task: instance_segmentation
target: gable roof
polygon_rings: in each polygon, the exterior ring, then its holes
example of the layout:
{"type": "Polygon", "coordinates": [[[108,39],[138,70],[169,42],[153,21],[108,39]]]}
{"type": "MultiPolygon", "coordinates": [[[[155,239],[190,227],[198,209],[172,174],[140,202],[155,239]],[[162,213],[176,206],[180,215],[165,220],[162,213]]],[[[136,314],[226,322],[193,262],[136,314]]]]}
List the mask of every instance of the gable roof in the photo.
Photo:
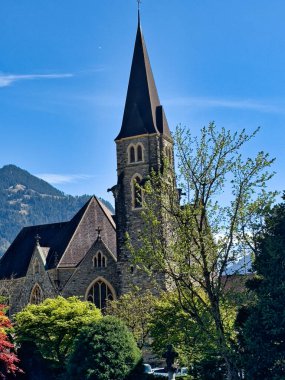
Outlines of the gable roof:
{"type": "Polygon", "coordinates": [[[112,218],[111,213],[106,211],[102,204],[96,197],[92,197],[78,212],[69,222],[56,223],[50,224],[27,227],[23,228],[6,252],[0,261],[0,279],[13,277],[17,278],[25,276],[36,244],[35,238],[36,234],[40,236],[40,245],[49,249],[46,259],[46,269],[51,269],[57,267],[75,267],[82,259],[97,238],[96,228],[102,228],[101,234],[109,249],[116,255],[116,241],[115,224],[112,218]]]}
{"type": "Polygon", "coordinates": [[[139,20],[138,25],[131,69],[123,118],[121,129],[119,134],[115,140],[145,134],[160,133],[172,138],[165,115],[159,99],[149,59],[139,20]]]}

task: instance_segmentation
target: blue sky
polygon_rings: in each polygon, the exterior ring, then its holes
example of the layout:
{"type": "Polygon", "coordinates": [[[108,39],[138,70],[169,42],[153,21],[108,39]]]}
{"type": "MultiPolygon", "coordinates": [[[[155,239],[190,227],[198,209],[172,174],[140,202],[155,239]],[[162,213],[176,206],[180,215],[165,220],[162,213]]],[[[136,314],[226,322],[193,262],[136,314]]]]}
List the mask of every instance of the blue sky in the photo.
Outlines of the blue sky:
{"type": "MultiPolygon", "coordinates": [[[[137,23],[136,0],[59,0],[1,0],[0,20],[0,166],[12,163],[47,179],[58,188],[69,194],[96,194],[112,201],[111,195],[105,190],[116,183],[115,139],[121,125],[137,23]]],[[[171,129],[180,123],[189,126],[195,135],[201,127],[213,119],[218,126],[238,130],[245,128],[250,132],[261,125],[261,133],[249,144],[246,154],[250,155],[264,149],[277,159],[273,168],[277,173],[271,184],[272,189],[285,190],[285,157],[284,153],[285,119],[285,0],[217,0],[143,0],[141,7],[142,26],[161,102],[164,106],[171,129]]]]}

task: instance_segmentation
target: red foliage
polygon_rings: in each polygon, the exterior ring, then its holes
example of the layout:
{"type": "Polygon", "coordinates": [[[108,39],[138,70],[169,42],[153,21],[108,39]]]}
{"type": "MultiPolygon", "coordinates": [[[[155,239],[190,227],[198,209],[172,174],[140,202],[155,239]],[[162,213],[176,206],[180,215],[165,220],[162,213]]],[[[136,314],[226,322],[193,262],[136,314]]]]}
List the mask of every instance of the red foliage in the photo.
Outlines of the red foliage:
{"type": "Polygon", "coordinates": [[[18,366],[19,360],[16,355],[14,351],[15,351],[14,344],[10,342],[9,337],[6,331],[12,328],[12,324],[8,317],[4,314],[8,306],[0,304],[0,379],[6,380],[8,374],[13,375],[22,371],[18,366]]]}

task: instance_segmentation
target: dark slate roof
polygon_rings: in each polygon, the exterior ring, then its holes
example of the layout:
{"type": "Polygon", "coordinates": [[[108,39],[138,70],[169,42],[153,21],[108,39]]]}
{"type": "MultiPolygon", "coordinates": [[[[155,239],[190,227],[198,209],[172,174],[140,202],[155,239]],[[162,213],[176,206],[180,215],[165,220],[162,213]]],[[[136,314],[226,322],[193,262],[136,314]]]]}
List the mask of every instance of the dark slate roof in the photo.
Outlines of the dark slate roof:
{"type": "Polygon", "coordinates": [[[97,198],[92,197],[69,222],[65,222],[27,227],[23,228],[6,252],[0,261],[0,279],[13,277],[16,278],[25,276],[33,253],[36,241],[34,236],[38,235],[41,237],[40,241],[40,245],[49,249],[46,261],[46,269],[51,269],[57,266],[62,267],[75,267],[82,259],[97,238],[96,228],[102,228],[101,234],[109,249],[116,255],[116,242],[115,225],[110,212],[102,204],[97,198]]]}
{"type": "Polygon", "coordinates": [[[163,109],[160,103],[153,75],[145,43],[140,24],[139,21],[137,32],[132,63],[130,76],[121,130],[116,140],[123,138],[144,134],[161,133],[171,138],[171,134],[168,125],[163,109]]]}

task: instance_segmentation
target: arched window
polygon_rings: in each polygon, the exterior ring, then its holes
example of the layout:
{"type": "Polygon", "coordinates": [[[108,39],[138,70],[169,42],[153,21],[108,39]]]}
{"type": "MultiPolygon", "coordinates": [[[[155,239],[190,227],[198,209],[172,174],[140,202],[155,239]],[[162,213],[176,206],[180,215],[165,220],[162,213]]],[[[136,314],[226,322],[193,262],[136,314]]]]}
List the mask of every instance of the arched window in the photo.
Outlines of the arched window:
{"type": "Polygon", "coordinates": [[[132,191],[133,195],[133,207],[136,208],[141,208],[142,206],[142,193],[141,182],[141,178],[138,176],[136,176],[133,180],[132,187],[133,187],[132,191]]]}
{"type": "Polygon", "coordinates": [[[103,255],[101,251],[98,251],[94,257],[93,258],[93,266],[96,268],[107,267],[107,258],[103,255]]]}
{"type": "Polygon", "coordinates": [[[97,308],[101,309],[105,309],[108,300],[114,300],[115,296],[114,290],[113,290],[109,284],[102,279],[98,279],[89,289],[86,297],[87,301],[91,302],[95,304],[97,308]]]}
{"type": "Polygon", "coordinates": [[[135,150],[134,146],[131,146],[129,149],[129,161],[130,163],[134,163],[135,161],[135,150]]]}
{"type": "Polygon", "coordinates": [[[143,145],[140,143],[134,145],[132,144],[128,146],[128,159],[129,163],[133,163],[140,162],[144,161],[143,150],[143,145]]]}
{"type": "Polygon", "coordinates": [[[33,304],[40,304],[43,300],[43,292],[41,288],[37,283],[32,290],[30,297],[30,303],[33,304]]]}
{"type": "Polygon", "coordinates": [[[38,259],[36,258],[33,265],[33,270],[34,274],[38,274],[40,271],[40,267],[38,259]]]}
{"type": "Polygon", "coordinates": [[[97,257],[98,267],[100,268],[102,265],[102,256],[101,252],[98,252],[97,257]]]}
{"type": "Polygon", "coordinates": [[[165,157],[171,165],[172,162],[172,151],[171,147],[166,146],[165,151],[165,157]]]}
{"type": "Polygon", "coordinates": [[[171,165],[172,161],[172,151],[170,147],[168,149],[168,156],[169,162],[171,165]]]}
{"type": "Polygon", "coordinates": [[[143,153],[142,146],[139,144],[137,147],[137,161],[143,161],[143,153]]]}

